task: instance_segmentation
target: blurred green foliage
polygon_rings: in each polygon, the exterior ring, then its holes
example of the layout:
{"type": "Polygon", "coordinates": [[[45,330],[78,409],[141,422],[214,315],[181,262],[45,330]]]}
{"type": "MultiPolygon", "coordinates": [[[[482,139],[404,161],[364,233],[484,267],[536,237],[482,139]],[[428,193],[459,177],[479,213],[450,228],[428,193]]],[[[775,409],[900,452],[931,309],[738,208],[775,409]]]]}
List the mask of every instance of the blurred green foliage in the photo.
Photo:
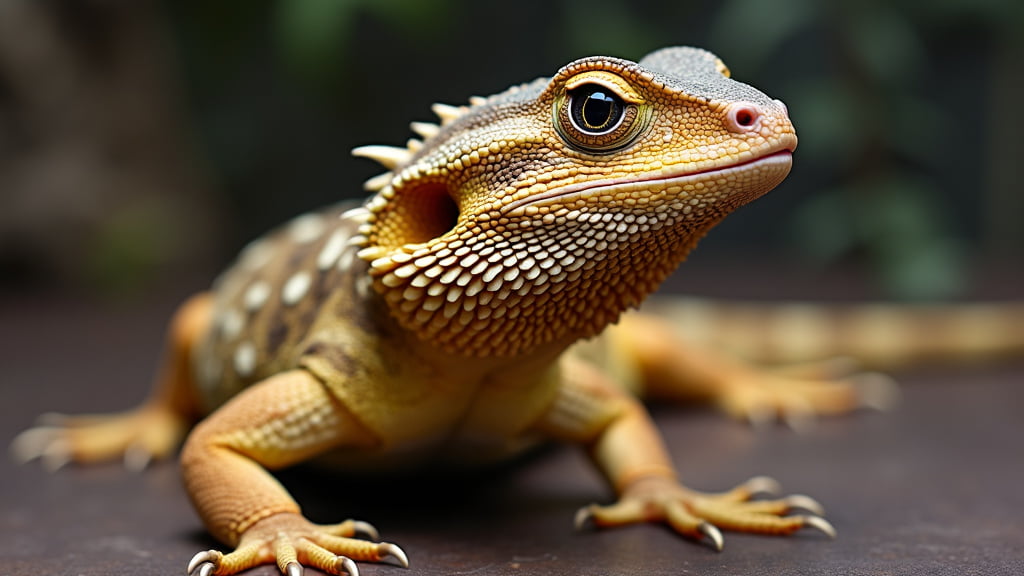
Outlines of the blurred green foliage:
{"type": "MultiPolygon", "coordinates": [[[[957,230],[961,216],[948,196],[959,191],[942,189],[944,183],[938,180],[944,162],[984,151],[985,142],[976,142],[956,128],[961,119],[985,120],[985,85],[965,86],[973,99],[944,106],[935,90],[945,90],[951,85],[962,90],[967,79],[953,76],[934,55],[943,51],[933,47],[950,36],[982,66],[988,63],[985,51],[1000,50],[1024,33],[1024,2],[947,0],[936,2],[905,0],[894,2],[852,0],[824,3],[807,0],[786,0],[771,3],[754,0],[732,0],[724,3],[711,36],[714,44],[728,45],[730,37],[746,38],[747,46],[728,58],[733,66],[759,68],[798,37],[818,37],[817,48],[829,55],[828,66],[794,79],[788,100],[802,140],[801,161],[837,167],[832,179],[794,211],[793,238],[804,254],[820,262],[832,262],[856,250],[863,250],[890,295],[903,298],[934,299],[954,297],[965,290],[971,253],[957,230]],[[985,38],[985,42],[972,45],[957,34],[957,28],[985,38]]],[[[973,175],[975,190],[983,187],[985,176],[979,172],[973,175]]]]}
{"type": "MultiPolygon", "coordinates": [[[[989,216],[1023,208],[1012,184],[993,191],[989,152],[1008,143],[1022,121],[992,133],[990,102],[1020,82],[992,83],[995,76],[1020,73],[1024,30],[1024,3],[1017,0],[797,0],[655,1],[570,0],[483,4],[465,0],[228,0],[214,3],[169,3],[206,146],[252,234],[283,216],[331,200],[337,188],[354,197],[362,193],[354,187],[372,169],[343,159],[346,148],[369,141],[402,142],[407,136],[406,122],[424,118],[431,100],[457,101],[554,71],[561,63],[585,54],[604,53],[636,58],[663,44],[700,44],[720,54],[737,76],[787,101],[801,137],[796,169],[787,186],[730,231],[742,241],[754,234],[788,242],[804,257],[825,266],[859,257],[871,265],[891,297],[942,298],[958,295],[968,283],[968,263],[984,251],[1020,251],[1021,235],[1003,223],[1001,234],[989,233],[1000,220],[989,216]],[[249,201],[256,189],[273,199],[262,214],[249,201]],[[995,235],[1003,239],[999,247],[986,242],[995,235]],[[265,164],[272,161],[276,169],[269,177],[265,164]],[[1011,62],[1016,72],[994,63],[1011,62]]],[[[1020,168],[1002,166],[1005,174],[1020,174],[1020,168]]]]}
{"type": "Polygon", "coordinates": [[[103,225],[84,252],[86,256],[80,267],[88,275],[92,286],[100,289],[104,295],[124,297],[137,294],[140,287],[155,279],[156,273],[154,262],[168,252],[167,243],[177,232],[169,229],[160,206],[129,206],[108,215],[103,225]]]}

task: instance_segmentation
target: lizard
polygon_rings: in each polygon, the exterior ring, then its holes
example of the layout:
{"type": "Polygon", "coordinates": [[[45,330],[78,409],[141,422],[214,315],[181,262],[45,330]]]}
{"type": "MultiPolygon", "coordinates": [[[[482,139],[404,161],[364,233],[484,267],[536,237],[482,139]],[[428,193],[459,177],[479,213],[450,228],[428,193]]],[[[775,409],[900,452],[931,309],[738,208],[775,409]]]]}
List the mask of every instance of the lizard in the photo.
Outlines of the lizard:
{"type": "Polygon", "coordinates": [[[126,413],[46,423],[22,433],[12,445],[19,458],[85,462],[121,457],[134,468],[172,453],[182,441],[181,470],[188,495],[208,531],[232,551],[201,550],[186,567],[189,575],[228,575],[271,562],[288,576],[298,576],[306,565],[334,574],[358,574],[357,562],[410,562],[400,546],[380,540],[372,524],[350,519],[334,525],[314,525],[270,471],[318,458],[343,470],[362,469],[404,473],[427,461],[484,464],[507,459],[547,440],[577,444],[586,450],[617,496],[615,503],[582,508],[575,523],[606,527],[662,521],[680,534],[722,549],[724,530],[780,535],[810,528],[835,536],[818,503],[807,496],[755,498],[778,489],[771,480],[759,476],[722,493],[701,493],[683,485],[649,413],[629,390],[645,388],[654,396],[706,396],[727,405],[769,382],[779,394],[758,394],[756,405],[780,408],[792,394],[819,412],[843,412],[863,404],[863,393],[853,381],[770,376],[710,353],[688,349],[658,317],[632,312],[727,214],[776,188],[789,174],[798,139],[784,103],[734,79],[720,58],[700,48],[675,47],[657,50],[637,62],[602,55],[575,60],[547,77],[460,106],[434,105],[439,123],[413,122],[414,137],[403,147],[363,146],[353,153],[379,162],[387,171],[365,183],[370,197],[358,207],[334,206],[298,217],[250,244],[208,290],[184,302],[169,325],[164,363],[148,401],[126,413]]]}

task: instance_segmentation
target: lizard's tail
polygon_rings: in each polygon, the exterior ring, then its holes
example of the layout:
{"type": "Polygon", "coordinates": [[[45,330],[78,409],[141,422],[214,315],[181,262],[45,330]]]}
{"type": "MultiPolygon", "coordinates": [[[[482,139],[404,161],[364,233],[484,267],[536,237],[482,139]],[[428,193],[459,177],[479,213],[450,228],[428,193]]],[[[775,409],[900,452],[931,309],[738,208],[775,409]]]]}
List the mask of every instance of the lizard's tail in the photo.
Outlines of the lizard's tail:
{"type": "Polygon", "coordinates": [[[840,356],[850,356],[866,366],[881,368],[920,362],[964,362],[988,360],[1001,357],[1024,357],[1024,303],[1011,302],[926,305],[900,304],[835,304],[738,302],[668,297],[653,300],[643,311],[664,317],[678,327],[685,338],[726,351],[755,362],[772,364],[805,362],[840,356]]]}

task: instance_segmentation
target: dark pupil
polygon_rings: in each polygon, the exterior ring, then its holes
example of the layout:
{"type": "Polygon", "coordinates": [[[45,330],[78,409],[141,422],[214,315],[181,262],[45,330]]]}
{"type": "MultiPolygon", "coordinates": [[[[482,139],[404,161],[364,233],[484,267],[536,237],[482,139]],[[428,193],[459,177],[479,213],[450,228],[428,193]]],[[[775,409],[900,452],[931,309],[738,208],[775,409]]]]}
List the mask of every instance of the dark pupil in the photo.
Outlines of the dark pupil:
{"type": "Polygon", "coordinates": [[[584,88],[578,94],[574,94],[572,100],[572,114],[578,126],[585,131],[596,132],[602,132],[614,126],[622,116],[623,108],[621,101],[615,96],[600,88],[584,88]]]}

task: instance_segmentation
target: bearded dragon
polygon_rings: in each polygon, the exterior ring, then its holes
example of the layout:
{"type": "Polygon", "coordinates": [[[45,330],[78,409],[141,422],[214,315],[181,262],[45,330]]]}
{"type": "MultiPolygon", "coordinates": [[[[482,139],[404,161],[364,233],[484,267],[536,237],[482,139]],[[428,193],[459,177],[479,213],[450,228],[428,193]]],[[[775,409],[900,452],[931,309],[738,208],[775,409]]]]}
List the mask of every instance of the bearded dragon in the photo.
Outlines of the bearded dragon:
{"type": "Polygon", "coordinates": [[[372,194],[364,204],[305,214],[249,245],[209,291],[186,301],[170,324],[166,360],[150,399],[132,412],[29,429],[15,441],[20,456],[87,462],[122,456],[134,466],[171,454],[197,419],[182,448],[181,467],[187,492],[208,530],[233,551],[200,551],[187,566],[190,575],[230,575],[267,562],[294,576],[308,565],[329,573],[357,574],[357,562],[393,561],[408,567],[407,555],[395,544],[378,541],[374,526],[354,519],[328,526],[310,523],[287,491],[267,471],[324,458],[342,470],[365,469],[401,473],[429,461],[480,464],[504,460],[546,440],[583,446],[616,493],[617,502],[583,508],[576,522],[608,526],[664,521],[679,533],[722,549],[722,530],[788,535],[807,526],[834,535],[816,502],[805,496],[751,499],[774,484],[759,477],[723,493],[704,494],[683,486],[647,410],[628,390],[645,389],[655,396],[704,396],[747,410],[773,408],[795,395],[818,411],[839,413],[863,402],[852,381],[803,380],[764,375],[729,361],[687,349],[657,317],[623,313],[638,306],[686,257],[701,237],[729,213],[776,187],[789,173],[798,141],[785,104],[735,80],[719,58],[698,48],[676,47],[657,51],[637,62],[590,56],[567,64],[555,74],[461,106],[434,105],[440,123],[412,123],[417,138],[404,147],[364,146],[353,153],[380,162],[388,170],[365,184],[372,194]]]}

